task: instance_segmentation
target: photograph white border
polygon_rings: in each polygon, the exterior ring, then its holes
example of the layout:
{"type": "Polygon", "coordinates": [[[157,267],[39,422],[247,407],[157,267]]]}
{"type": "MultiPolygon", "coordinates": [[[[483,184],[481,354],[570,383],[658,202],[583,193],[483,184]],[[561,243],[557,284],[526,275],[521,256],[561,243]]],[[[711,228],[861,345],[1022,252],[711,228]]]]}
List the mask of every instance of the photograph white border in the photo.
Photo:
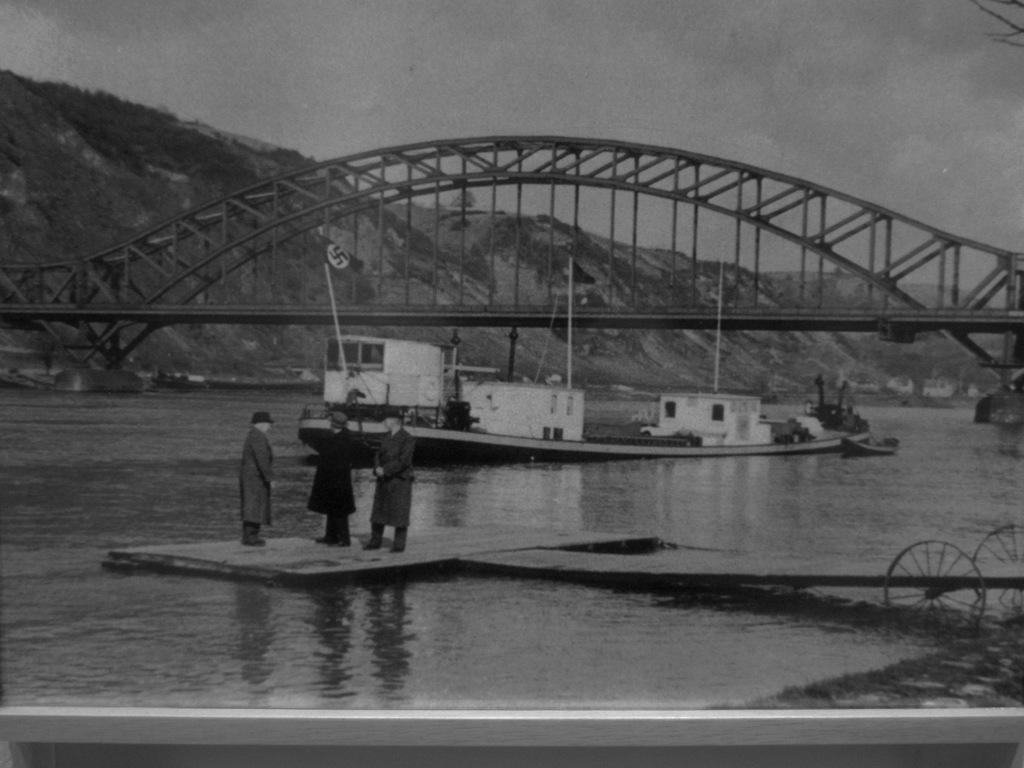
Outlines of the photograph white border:
{"type": "Polygon", "coordinates": [[[626,746],[912,744],[1016,744],[1018,765],[1024,754],[1024,709],[945,709],[652,711],[644,710],[448,710],[362,711],[258,709],[205,709],[142,707],[0,707],[0,739],[10,742],[156,744],[188,744],[422,746],[626,746]]]}

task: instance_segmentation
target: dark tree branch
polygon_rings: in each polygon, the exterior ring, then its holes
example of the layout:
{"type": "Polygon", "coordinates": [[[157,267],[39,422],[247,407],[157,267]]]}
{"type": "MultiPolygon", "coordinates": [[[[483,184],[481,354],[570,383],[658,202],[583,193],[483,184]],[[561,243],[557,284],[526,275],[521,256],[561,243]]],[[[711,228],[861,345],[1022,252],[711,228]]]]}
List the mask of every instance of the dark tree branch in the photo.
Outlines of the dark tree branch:
{"type": "Polygon", "coordinates": [[[996,19],[1008,29],[1006,31],[989,33],[987,34],[996,41],[1015,46],[1024,47],[1024,0],[969,0],[983,12],[996,19]],[[1021,17],[1015,21],[1010,15],[1015,12],[1021,12],[1021,17]]]}

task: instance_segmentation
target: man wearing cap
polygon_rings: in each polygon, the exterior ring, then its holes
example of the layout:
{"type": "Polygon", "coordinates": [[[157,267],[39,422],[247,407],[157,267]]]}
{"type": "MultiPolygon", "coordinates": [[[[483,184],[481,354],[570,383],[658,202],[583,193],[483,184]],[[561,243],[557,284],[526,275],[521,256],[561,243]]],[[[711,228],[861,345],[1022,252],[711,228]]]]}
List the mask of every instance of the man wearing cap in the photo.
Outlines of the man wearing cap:
{"type": "Polygon", "coordinates": [[[379,549],[382,545],[385,526],[390,525],[396,528],[391,552],[402,552],[405,548],[410,515],[413,476],[412,463],[415,444],[414,438],[402,428],[402,418],[398,415],[385,416],[384,423],[388,431],[375,458],[374,474],[377,480],[371,517],[371,539],[364,545],[364,549],[379,549]]]}
{"type": "Polygon", "coordinates": [[[321,449],[319,460],[307,506],[309,510],[326,516],[324,536],[315,538],[315,542],[335,546],[351,546],[349,516],[356,511],[351,473],[352,467],[352,438],[347,426],[347,416],[342,412],[336,411],[331,413],[331,425],[332,435],[321,449]]]}
{"type": "Polygon", "coordinates": [[[265,541],[259,536],[261,525],[271,525],[271,490],[273,486],[273,455],[267,434],[273,421],[267,411],[257,411],[252,416],[250,429],[244,444],[240,470],[240,484],[242,531],[242,544],[248,546],[265,546],[265,541]]]}

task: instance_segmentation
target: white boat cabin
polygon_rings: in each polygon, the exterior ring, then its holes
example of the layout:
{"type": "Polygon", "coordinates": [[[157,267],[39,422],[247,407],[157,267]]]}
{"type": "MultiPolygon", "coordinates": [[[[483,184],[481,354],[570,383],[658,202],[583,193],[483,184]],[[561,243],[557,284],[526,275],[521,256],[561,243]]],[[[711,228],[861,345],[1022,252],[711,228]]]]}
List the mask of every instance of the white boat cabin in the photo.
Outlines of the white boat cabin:
{"type": "Polygon", "coordinates": [[[657,425],[642,428],[642,433],[662,437],[695,435],[700,437],[704,446],[751,445],[773,443],[772,423],[762,420],[760,397],[731,394],[709,394],[687,393],[662,395],[659,401],[657,425]]]}
{"type": "Polygon", "coordinates": [[[438,408],[444,403],[446,358],[451,351],[450,347],[427,343],[359,336],[342,336],[341,341],[343,359],[338,353],[338,341],[332,338],[327,340],[324,373],[324,402],[334,404],[390,405],[404,407],[421,407],[438,408]]]}
{"type": "Polygon", "coordinates": [[[472,429],[490,434],[551,440],[583,440],[584,394],[582,390],[559,388],[538,384],[485,381],[480,383],[468,382],[463,385],[463,399],[470,403],[470,415],[475,421],[472,429]]]}

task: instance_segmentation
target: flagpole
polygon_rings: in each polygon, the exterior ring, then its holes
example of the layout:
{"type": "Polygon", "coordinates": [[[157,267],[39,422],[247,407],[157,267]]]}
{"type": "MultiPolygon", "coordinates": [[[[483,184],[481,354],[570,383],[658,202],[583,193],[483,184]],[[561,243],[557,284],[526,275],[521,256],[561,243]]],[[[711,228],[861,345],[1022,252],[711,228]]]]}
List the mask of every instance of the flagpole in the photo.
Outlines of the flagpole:
{"type": "Polygon", "coordinates": [[[341,364],[341,370],[347,375],[347,367],[342,341],[341,334],[330,271],[330,265],[325,261],[324,265],[325,273],[325,277],[329,293],[336,336],[338,347],[338,353],[341,364]]]}

